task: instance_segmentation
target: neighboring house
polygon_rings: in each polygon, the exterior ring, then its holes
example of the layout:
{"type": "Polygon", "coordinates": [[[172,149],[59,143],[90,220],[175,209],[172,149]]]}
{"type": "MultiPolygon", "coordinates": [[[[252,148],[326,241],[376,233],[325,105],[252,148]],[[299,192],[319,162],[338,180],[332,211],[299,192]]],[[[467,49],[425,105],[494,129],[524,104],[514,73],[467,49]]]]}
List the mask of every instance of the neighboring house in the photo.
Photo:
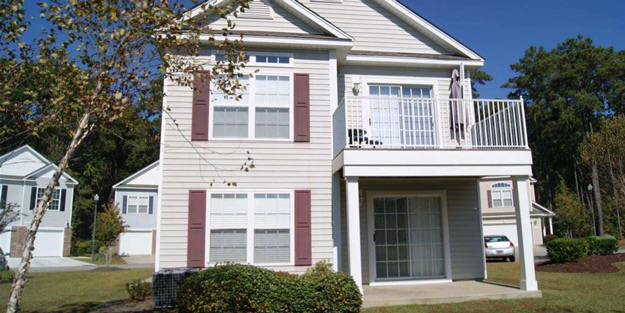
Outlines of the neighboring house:
{"type": "MultiPolygon", "coordinates": [[[[23,250],[28,227],[32,221],[33,211],[38,200],[43,194],[57,166],[26,144],[0,157],[0,202],[15,206],[21,213],[20,218],[9,226],[9,231],[0,235],[0,246],[5,253],[9,253],[13,257],[20,257],[23,250]]],[[[69,256],[71,243],[72,208],[73,204],[74,186],[79,183],[68,174],[64,172],[59,181],[59,185],[52,194],[52,200],[49,204],[36,236],[33,253],[34,257],[69,256]]]]}
{"type": "MultiPolygon", "coordinates": [[[[519,242],[518,237],[516,224],[512,182],[509,177],[486,177],[480,183],[480,190],[481,206],[483,214],[483,229],[484,235],[506,235],[515,245],[519,242]]],[[[547,234],[553,234],[552,218],[556,215],[554,213],[536,202],[534,191],[535,180],[531,177],[530,200],[532,205],[530,213],[530,220],[532,233],[532,237],[534,245],[543,245],[543,237],[547,234]]]]}
{"type": "MultiPolygon", "coordinates": [[[[351,274],[358,286],[442,282],[485,279],[486,273],[479,185],[484,176],[511,176],[514,197],[519,198],[515,214],[522,235],[518,243],[522,290],[536,291],[529,200],[532,157],[527,141],[522,100],[471,100],[470,74],[485,64],[481,56],[395,0],[254,0],[250,10],[236,18],[235,34],[242,31],[249,61],[243,73],[254,73],[254,77],[241,79],[248,87],[240,101],[225,99],[215,85],[196,75],[194,84],[198,91],[166,79],[162,125],[160,162],[162,173],[157,225],[156,269],[186,266],[202,268],[221,262],[237,262],[300,273],[318,261],[329,260],[337,269],[351,274]],[[247,172],[240,167],[252,158],[255,166],[247,172]]],[[[206,17],[199,5],[188,14],[220,28],[224,21],[214,16],[206,17]]],[[[209,66],[222,56],[207,45],[197,60],[209,66]]],[[[224,1],[210,1],[217,6],[224,1]]]]}
{"type": "Polygon", "coordinates": [[[120,255],[149,255],[154,254],[156,243],[156,210],[159,201],[158,194],[158,184],[160,180],[160,169],[159,162],[156,161],[113,186],[114,196],[115,201],[118,205],[125,224],[127,227],[126,231],[120,235],[119,242],[116,252],[120,255]]]}

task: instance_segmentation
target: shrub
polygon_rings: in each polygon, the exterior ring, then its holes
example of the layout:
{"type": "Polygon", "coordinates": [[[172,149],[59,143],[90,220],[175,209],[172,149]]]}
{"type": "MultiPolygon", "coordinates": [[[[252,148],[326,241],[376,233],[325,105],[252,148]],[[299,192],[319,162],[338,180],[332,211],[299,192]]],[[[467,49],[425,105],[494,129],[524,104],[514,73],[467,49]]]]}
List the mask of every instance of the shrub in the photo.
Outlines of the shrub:
{"type": "Polygon", "coordinates": [[[545,236],[544,237],[543,242],[545,245],[549,242],[555,239],[556,239],[560,238],[556,235],[554,234],[549,234],[545,236]]]}
{"type": "Polygon", "coordinates": [[[582,239],[561,238],[559,239],[555,239],[546,244],[548,256],[552,262],[557,263],[565,263],[573,261],[587,255],[588,251],[588,244],[586,240],[582,239]]]}
{"type": "MultiPolygon", "coordinates": [[[[75,239],[73,237],[71,244],[71,255],[74,256],[84,256],[91,255],[91,250],[92,242],[91,240],[75,239]]],[[[95,252],[97,253],[100,246],[100,244],[97,240],[95,243],[95,252]]]]}
{"type": "Polygon", "coordinates": [[[15,275],[15,272],[12,270],[1,270],[0,273],[0,283],[7,283],[12,282],[15,275]]]}
{"type": "Polygon", "coordinates": [[[584,239],[588,244],[588,255],[610,255],[615,253],[618,249],[618,240],[611,236],[606,236],[602,237],[598,236],[591,236],[584,239]]]}
{"type": "Polygon", "coordinates": [[[144,301],[152,295],[152,284],[148,282],[137,279],[133,281],[126,284],[126,290],[129,295],[131,300],[136,301],[144,301]]]}
{"type": "Polygon", "coordinates": [[[319,265],[301,276],[281,272],[277,272],[248,265],[225,264],[216,266],[203,271],[186,279],[179,291],[178,305],[180,313],[247,312],[271,313],[276,312],[307,312],[311,313],[320,312],[360,312],[362,301],[359,290],[351,277],[346,274],[333,272],[325,265],[319,265]]]}

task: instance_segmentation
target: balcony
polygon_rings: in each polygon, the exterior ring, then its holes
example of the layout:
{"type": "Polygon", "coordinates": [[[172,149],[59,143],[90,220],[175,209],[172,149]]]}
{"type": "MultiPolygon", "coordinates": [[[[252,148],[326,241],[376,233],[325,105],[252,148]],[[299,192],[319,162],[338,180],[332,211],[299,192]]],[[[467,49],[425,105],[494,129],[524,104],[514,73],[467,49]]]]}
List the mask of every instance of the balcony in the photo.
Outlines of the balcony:
{"type": "Polygon", "coordinates": [[[527,139],[523,100],[449,99],[346,96],[334,114],[334,126],[345,129],[334,131],[336,135],[344,138],[335,138],[337,152],[342,148],[387,149],[444,149],[455,148],[478,149],[527,149],[527,139]]]}
{"type": "Polygon", "coordinates": [[[400,176],[407,174],[414,176],[479,176],[502,175],[531,175],[531,154],[528,144],[523,100],[489,99],[447,99],[427,98],[346,96],[333,115],[334,135],[334,172],[342,169],[356,176],[400,176]],[[419,154],[408,153],[404,151],[415,151],[419,154]]]}

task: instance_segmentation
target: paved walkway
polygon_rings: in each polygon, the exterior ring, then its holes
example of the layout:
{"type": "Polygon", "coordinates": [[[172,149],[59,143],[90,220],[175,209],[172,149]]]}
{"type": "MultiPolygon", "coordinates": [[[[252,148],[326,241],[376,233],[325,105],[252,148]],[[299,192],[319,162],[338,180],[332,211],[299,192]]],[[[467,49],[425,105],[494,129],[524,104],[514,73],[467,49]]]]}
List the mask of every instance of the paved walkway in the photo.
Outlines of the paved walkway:
{"type": "MultiPolygon", "coordinates": [[[[86,270],[91,269],[95,267],[95,265],[70,258],[62,257],[34,257],[31,262],[31,268],[30,266],[32,272],[53,271],[64,271],[71,270],[75,268],[85,268],[86,270]]],[[[10,257],[8,261],[10,268],[14,269],[18,267],[21,260],[21,258],[16,258],[10,257]]]]}
{"type": "Polygon", "coordinates": [[[428,284],[409,285],[401,286],[375,286],[377,287],[364,286],[364,295],[363,308],[400,305],[419,304],[451,303],[489,299],[508,299],[531,298],[537,298],[543,296],[540,291],[527,292],[516,288],[487,282],[469,281],[457,281],[459,282],[428,284]]]}

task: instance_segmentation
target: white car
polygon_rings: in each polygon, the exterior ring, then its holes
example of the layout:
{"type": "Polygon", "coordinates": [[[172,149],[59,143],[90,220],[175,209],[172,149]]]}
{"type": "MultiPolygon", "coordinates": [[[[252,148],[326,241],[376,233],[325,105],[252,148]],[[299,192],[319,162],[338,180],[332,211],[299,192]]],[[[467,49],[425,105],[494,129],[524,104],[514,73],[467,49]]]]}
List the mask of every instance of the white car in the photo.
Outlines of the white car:
{"type": "Polygon", "coordinates": [[[487,259],[492,259],[496,258],[503,259],[507,259],[511,261],[511,262],[515,262],[515,247],[513,243],[504,235],[489,235],[484,237],[485,245],[485,255],[487,259]]]}

